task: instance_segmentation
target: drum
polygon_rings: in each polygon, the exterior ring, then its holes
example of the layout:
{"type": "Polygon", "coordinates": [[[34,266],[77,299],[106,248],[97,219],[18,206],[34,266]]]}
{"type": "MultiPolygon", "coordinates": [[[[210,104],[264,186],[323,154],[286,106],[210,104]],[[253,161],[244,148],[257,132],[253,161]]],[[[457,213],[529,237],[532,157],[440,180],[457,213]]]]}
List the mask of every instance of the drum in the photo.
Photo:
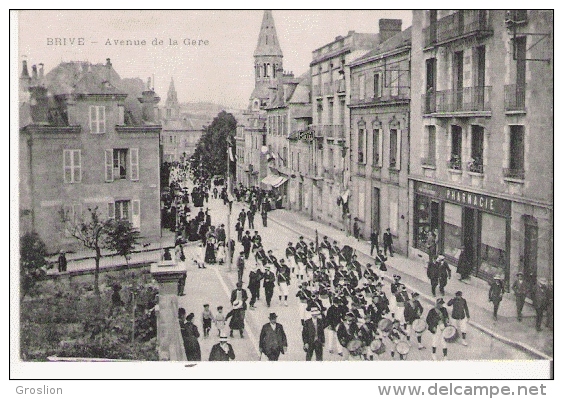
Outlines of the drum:
{"type": "Polygon", "coordinates": [[[444,340],[449,343],[452,343],[457,341],[459,335],[457,329],[453,326],[448,326],[444,328],[443,334],[444,340]]]}
{"type": "Polygon", "coordinates": [[[405,341],[400,341],[396,344],[395,348],[398,353],[402,355],[407,355],[410,349],[410,345],[405,341]]]}
{"type": "Polygon", "coordinates": [[[384,318],[379,321],[378,326],[379,329],[384,332],[388,332],[391,330],[392,326],[392,321],[389,319],[384,318]]]}
{"type": "Polygon", "coordinates": [[[413,330],[417,333],[421,334],[422,333],[427,329],[427,325],[425,321],[421,319],[416,319],[412,324],[413,330]]]}
{"type": "Polygon", "coordinates": [[[371,351],[376,354],[379,355],[383,354],[386,350],[385,344],[379,339],[375,339],[371,344],[370,347],[371,351]]]}
{"type": "Polygon", "coordinates": [[[362,350],[362,342],[359,340],[356,339],[352,340],[348,343],[347,348],[351,356],[358,356],[361,354],[362,350]]]}

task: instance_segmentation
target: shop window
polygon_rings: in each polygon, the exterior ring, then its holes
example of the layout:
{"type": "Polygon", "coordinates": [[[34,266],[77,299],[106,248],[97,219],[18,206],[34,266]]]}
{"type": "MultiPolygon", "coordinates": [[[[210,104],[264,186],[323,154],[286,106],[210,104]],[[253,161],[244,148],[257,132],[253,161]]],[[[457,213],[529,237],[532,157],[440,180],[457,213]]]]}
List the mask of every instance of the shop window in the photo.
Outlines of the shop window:
{"type": "Polygon", "coordinates": [[[453,124],[451,132],[451,154],[449,164],[449,169],[461,170],[462,146],[462,128],[453,124]]]}
{"type": "Polygon", "coordinates": [[[500,217],[482,212],[481,239],[481,252],[480,250],[481,259],[480,272],[491,276],[498,273],[502,273],[506,265],[506,220],[500,217]]]}
{"type": "Polygon", "coordinates": [[[431,231],[431,202],[430,198],[418,195],[416,196],[415,211],[415,223],[414,246],[419,249],[427,252],[428,249],[427,244],[431,231]]]}
{"type": "Polygon", "coordinates": [[[445,203],[444,214],[444,231],[443,235],[444,239],[444,254],[457,258],[459,250],[462,245],[462,208],[461,206],[448,203],[445,203]]]}

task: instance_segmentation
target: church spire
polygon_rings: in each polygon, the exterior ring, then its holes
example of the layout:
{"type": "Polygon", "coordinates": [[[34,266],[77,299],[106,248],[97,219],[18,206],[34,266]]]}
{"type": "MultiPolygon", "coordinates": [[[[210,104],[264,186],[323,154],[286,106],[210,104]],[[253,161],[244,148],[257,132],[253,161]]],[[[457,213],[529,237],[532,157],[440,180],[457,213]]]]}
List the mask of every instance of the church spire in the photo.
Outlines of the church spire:
{"type": "Polygon", "coordinates": [[[254,57],[261,56],[284,56],[278,42],[274,21],[271,10],[265,10],[264,13],[257,46],[254,53],[254,57]]]}
{"type": "Polygon", "coordinates": [[[166,105],[167,107],[175,105],[178,103],[177,94],[176,89],[175,91],[174,81],[172,77],[171,80],[170,85],[169,87],[166,101],[166,105]]]}

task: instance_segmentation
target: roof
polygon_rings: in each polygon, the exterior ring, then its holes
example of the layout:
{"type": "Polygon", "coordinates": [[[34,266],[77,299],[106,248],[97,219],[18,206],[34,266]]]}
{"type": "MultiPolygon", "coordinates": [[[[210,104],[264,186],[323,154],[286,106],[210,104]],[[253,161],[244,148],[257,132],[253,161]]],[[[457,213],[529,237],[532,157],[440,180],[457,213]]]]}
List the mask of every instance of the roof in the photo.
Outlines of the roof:
{"type": "Polygon", "coordinates": [[[257,46],[254,52],[254,56],[284,56],[278,42],[274,21],[271,10],[265,10],[259,35],[257,46]]]}
{"type": "Polygon", "coordinates": [[[288,103],[310,103],[311,79],[311,73],[310,69],[299,77],[300,83],[296,87],[290,98],[288,99],[288,103]]]}
{"type": "Polygon", "coordinates": [[[379,55],[383,55],[394,50],[407,46],[410,46],[412,42],[412,33],[411,26],[405,30],[393,36],[384,42],[379,45],[374,49],[370,51],[361,57],[354,61],[349,64],[351,66],[360,65],[379,55]]]}
{"type": "Polygon", "coordinates": [[[126,94],[116,88],[114,84],[122,79],[120,77],[110,64],[92,64],[88,62],[62,62],[46,74],[44,82],[50,93],[54,95],[69,94],[126,94]]]}

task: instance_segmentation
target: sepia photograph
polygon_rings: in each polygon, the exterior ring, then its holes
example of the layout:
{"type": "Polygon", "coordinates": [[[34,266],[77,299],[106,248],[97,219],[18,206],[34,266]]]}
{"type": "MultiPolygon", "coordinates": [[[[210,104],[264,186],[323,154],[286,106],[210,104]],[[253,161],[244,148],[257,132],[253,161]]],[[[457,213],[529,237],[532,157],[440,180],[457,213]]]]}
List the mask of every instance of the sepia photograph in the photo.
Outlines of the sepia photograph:
{"type": "Polygon", "coordinates": [[[59,378],[50,370],[63,369],[80,378],[110,378],[113,367],[173,367],[172,375],[153,371],[153,377],[208,378],[392,378],[553,378],[554,336],[554,10],[423,9],[407,10],[254,10],[11,10],[11,111],[10,150],[12,170],[11,245],[11,363],[19,379],[44,370],[43,378],[59,378]],[[225,376],[232,369],[249,366],[256,373],[225,376]],[[228,368],[217,362],[238,362],[228,368]],[[286,363],[280,370],[271,362],[286,363]]]}

